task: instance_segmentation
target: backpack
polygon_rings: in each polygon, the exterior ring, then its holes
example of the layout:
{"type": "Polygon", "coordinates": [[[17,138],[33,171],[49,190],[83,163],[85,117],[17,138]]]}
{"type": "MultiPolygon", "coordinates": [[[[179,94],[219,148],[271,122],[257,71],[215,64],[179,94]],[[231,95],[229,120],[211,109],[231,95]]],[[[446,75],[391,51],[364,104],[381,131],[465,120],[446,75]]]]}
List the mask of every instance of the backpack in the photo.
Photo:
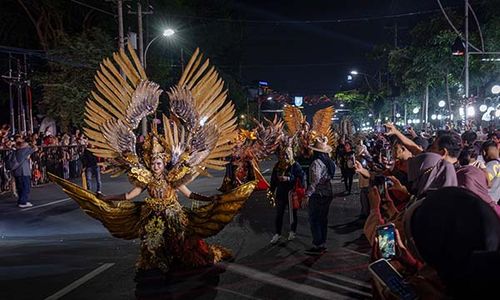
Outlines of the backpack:
{"type": "Polygon", "coordinates": [[[8,171],[12,171],[12,169],[19,165],[15,151],[10,151],[7,155],[5,161],[4,166],[5,164],[5,169],[8,171]]]}

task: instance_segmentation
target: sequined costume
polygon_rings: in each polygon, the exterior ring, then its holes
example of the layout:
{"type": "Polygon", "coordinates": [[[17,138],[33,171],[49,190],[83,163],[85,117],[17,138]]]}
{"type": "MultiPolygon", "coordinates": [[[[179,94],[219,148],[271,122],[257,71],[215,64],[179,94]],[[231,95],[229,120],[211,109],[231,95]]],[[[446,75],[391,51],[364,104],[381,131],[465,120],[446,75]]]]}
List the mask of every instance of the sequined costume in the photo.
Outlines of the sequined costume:
{"type": "Polygon", "coordinates": [[[267,190],[270,186],[260,171],[259,162],[274,153],[280,142],[280,140],[283,135],[283,121],[278,120],[276,115],[273,121],[265,119],[265,123],[254,121],[257,125],[252,131],[240,129],[238,138],[235,142],[230,162],[226,168],[226,173],[224,177],[223,182],[219,190],[224,192],[232,189],[242,184],[253,180],[257,180],[256,190],[267,190]]]}
{"type": "Polygon", "coordinates": [[[222,170],[226,163],[223,159],[232,153],[232,142],[237,136],[234,107],[228,99],[223,82],[208,61],[204,61],[197,49],[185,69],[178,84],[168,91],[170,114],[167,118],[164,114],[161,129],[154,123],[144,142],[141,157],[136,154],[136,137],[134,132],[142,119],[156,111],[161,91],[158,85],[148,80],[133,49],[128,45],[127,52],[123,50],[113,55],[113,60],[107,59],[103,61],[95,79],[95,88],[86,104],[85,120],[86,124],[85,133],[93,147],[89,149],[97,156],[106,159],[107,172],[114,176],[126,173],[135,189],[146,191],[149,196],[143,202],[125,201],[110,201],[61,178],[50,174],[51,180],[58,184],[89,215],[102,222],[113,236],[125,239],[141,239],[140,256],[136,266],[140,269],[159,269],[167,273],[174,268],[189,268],[209,265],[231,256],[230,252],[222,247],[208,244],[202,239],[215,235],[236,216],[256,186],[256,181],[251,181],[223,194],[210,197],[199,196],[204,203],[198,202],[191,208],[183,207],[178,201],[177,190],[189,183],[199,175],[207,174],[207,168],[222,170]],[[164,166],[158,172],[152,164],[164,166]]]}

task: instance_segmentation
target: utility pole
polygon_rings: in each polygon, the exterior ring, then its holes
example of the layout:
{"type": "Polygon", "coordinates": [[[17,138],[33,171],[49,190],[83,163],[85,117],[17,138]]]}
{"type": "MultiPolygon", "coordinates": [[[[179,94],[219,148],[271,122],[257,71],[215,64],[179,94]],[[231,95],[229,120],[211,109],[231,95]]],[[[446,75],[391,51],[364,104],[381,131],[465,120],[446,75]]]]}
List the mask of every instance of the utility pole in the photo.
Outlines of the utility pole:
{"type": "Polygon", "coordinates": [[[429,86],[427,83],[425,93],[425,122],[427,125],[428,120],[429,104],[429,86]]]}
{"type": "Polygon", "coordinates": [[[26,53],[25,55],[24,53],[24,69],[25,79],[24,83],[26,84],[25,90],[26,96],[26,103],[28,123],[28,130],[30,134],[34,132],[33,119],[32,102],[31,85],[30,81],[28,78],[27,57],[26,53]]]}
{"type": "MultiPolygon", "coordinates": [[[[145,64],[144,55],[145,55],[144,51],[143,32],[144,32],[143,27],[143,15],[151,14],[154,12],[150,11],[152,10],[143,12],[142,8],[142,4],[140,0],[138,0],[137,3],[137,10],[136,12],[128,10],[128,14],[137,14],[138,34],[138,40],[137,45],[138,45],[137,49],[139,53],[139,57],[141,64],[144,68],[146,68],[145,64]]],[[[146,136],[148,128],[147,123],[147,119],[146,117],[142,119],[141,124],[141,131],[143,136],[146,136]]]]}
{"type": "Polygon", "coordinates": [[[12,134],[16,134],[15,117],[15,112],[13,95],[12,86],[12,55],[13,54],[9,53],[9,100],[10,118],[11,130],[12,134]]]}
{"type": "Polygon", "coordinates": [[[26,118],[25,105],[23,100],[22,85],[22,80],[21,63],[19,59],[17,61],[18,79],[17,78],[18,97],[18,101],[20,116],[19,123],[20,121],[19,128],[21,132],[21,133],[25,134],[26,132],[26,118]]]}
{"type": "Polygon", "coordinates": [[[123,0],[117,0],[118,19],[118,23],[119,41],[119,47],[120,49],[124,49],[124,37],[123,18],[123,0]]]}

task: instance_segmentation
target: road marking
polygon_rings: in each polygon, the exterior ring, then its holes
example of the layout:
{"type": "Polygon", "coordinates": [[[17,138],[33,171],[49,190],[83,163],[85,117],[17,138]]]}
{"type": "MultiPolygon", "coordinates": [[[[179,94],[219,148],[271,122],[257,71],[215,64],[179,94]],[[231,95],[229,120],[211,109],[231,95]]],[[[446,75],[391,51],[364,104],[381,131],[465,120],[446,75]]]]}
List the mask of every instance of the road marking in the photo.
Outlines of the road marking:
{"type": "Polygon", "coordinates": [[[105,263],[91,272],[78,279],[69,285],[60,290],[54,294],[44,299],[47,300],[54,300],[59,299],[75,289],[82,285],[86,282],[103,272],[108,269],[114,265],[114,263],[105,263]]]}
{"type": "Polygon", "coordinates": [[[341,294],[299,283],[286,279],[276,276],[272,274],[259,271],[255,269],[249,268],[241,265],[230,263],[222,263],[226,270],[245,276],[252,279],[277,286],[286,289],[323,299],[351,299],[351,298],[341,294]]]}
{"type": "Polygon", "coordinates": [[[302,266],[298,265],[296,267],[304,270],[331,278],[350,283],[354,285],[371,289],[372,287],[371,285],[365,282],[361,281],[355,279],[340,275],[329,273],[327,273],[316,270],[302,266]]]}
{"type": "Polygon", "coordinates": [[[56,204],[64,202],[69,200],[72,198],[66,198],[58,200],[43,204],[39,205],[35,205],[35,206],[23,209],[20,211],[27,211],[39,208],[56,204]]]}
{"type": "Polygon", "coordinates": [[[350,292],[364,296],[371,298],[372,296],[372,294],[364,292],[345,286],[328,281],[321,279],[312,277],[308,277],[309,280],[312,280],[317,282],[335,287],[350,292]]]}
{"type": "Polygon", "coordinates": [[[365,253],[360,252],[346,248],[340,248],[348,252],[354,253],[362,256],[369,257],[371,256],[365,253]]]}
{"type": "Polygon", "coordinates": [[[228,289],[226,289],[221,287],[217,287],[214,289],[221,291],[229,293],[240,296],[241,297],[254,300],[261,300],[263,299],[259,298],[249,295],[244,294],[228,289]]]}

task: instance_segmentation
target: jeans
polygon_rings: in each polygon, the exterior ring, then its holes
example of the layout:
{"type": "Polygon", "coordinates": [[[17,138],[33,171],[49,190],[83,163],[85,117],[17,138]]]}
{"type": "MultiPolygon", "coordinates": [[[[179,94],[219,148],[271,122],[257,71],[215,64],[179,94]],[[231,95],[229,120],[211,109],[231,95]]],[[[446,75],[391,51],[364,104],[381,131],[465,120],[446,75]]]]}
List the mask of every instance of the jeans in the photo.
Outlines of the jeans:
{"type": "Polygon", "coordinates": [[[313,245],[317,247],[322,246],[326,243],[327,238],[328,220],[329,207],[333,199],[333,196],[323,196],[316,194],[312,194],[309,200],[309,221],[312,235],[313,239],[313,245]]]}
{"type": "Polygon", "coordinates": [[[18,204],[24,204],[28,203],[31,186],[31,180],[30,176],[16,176],[15,178],[16,188],[18,196],[18,204]]]}
{"type": "Polygon", "coordinates": [[[349,171],[345,171],[344,175],[343,175],[346,192],[351,193],[352,188],[353,178],[354,174],[349,171]]]}
{"type": "MultiPolygon", "coordinates": [[[[288,199],[277,199],[276,204],[276,210],[275,229],[275,233],[281,235],[284,213],[286,208],[289,204],[288,199]]],[[[291,225],[291,230],[292,232],[296,232],[297,226],[297,209],[293,209],[292,212],[293,217],[293,221],[291,225]]]]}
{"type": "Polygon", "coordinates": [[[368,217],[370,210],[369,200],[368,198],[369,188],[367,187],[363,188],[360,188],[360,194],[361,212],[361,216],[366,217],[368,217]]]}
{"type": "Polygon", "coordinates": [[[92,177],[95,177],[96,181],[96,192],[100,192],[101,190],[101,178],[100,169],[99,165],[94,167],[87,167],[85,171],[86,178],[87,182],[87,189],[89,190],[93,190],[92,177]]]}

